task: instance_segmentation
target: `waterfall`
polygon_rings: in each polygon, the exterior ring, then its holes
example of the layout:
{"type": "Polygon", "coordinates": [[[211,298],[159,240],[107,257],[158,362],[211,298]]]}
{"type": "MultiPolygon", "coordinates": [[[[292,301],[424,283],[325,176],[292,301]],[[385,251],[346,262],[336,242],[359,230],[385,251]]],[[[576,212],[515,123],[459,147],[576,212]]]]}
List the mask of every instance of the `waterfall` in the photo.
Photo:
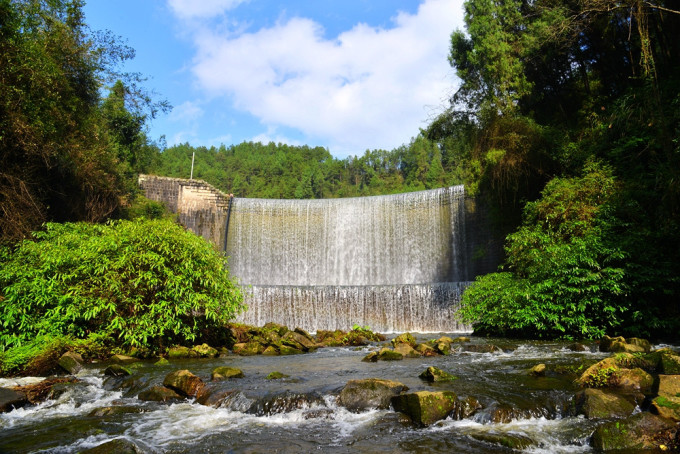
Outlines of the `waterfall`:
{"type": "Polygon", "coordinates": [[[447,188],[384,196],[335,199],[305,200],[234,199],[231,206],[226,247],[231,272],[243,285],[249,310],[240,317],[242,322],[259,325],[272,321],[313,331],[319,329],[349,329],[353,324],[366,325],[377,331],[458,331],[467,329],[454,317],[460,295],[468,276],[465,255],[465,211],[463,185],[447,188]]]}

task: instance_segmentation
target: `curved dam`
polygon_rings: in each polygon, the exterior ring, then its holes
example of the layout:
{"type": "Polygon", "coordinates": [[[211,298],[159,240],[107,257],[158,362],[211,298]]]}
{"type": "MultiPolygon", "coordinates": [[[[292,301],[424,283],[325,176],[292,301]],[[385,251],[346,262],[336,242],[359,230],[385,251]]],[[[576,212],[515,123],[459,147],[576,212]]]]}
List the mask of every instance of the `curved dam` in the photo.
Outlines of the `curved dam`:
{"type": "Polygon", "coordinates": [[[194,232],[203,236],[226,253],[231,273],[242,286],[248,310],[237,320],[254,326],[274,322],[311,331],[340,329],[347,330],[357,324],[381,332],[412,331],[423,332],[453,332],[470,330],[456,318],[460,296],[467,283],[483,268],[488,268],[495,257],[484,257],[478,239],[471,245],[467,237],[479,238],[478,223],[469,223],[471,200],[465,198],[463,186],[391,195],[341,199],[289,200],[230,198],[201,181],[144,176],[140,177],[140,185],[148,198],[165,202],[178,216],[179,221],[194,232]],[[472,260],[472,256],[482,256],[482,263],[472,260]]]}

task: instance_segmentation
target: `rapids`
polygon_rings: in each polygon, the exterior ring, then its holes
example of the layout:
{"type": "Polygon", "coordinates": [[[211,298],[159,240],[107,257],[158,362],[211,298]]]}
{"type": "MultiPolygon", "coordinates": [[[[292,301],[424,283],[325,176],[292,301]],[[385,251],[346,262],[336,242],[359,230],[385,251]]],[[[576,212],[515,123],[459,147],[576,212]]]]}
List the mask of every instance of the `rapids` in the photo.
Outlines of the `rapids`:
{"type": "MultiPolygon", "coordinates": [[[[294,453],[313,452],[336,453],[494,453],[515,452],[501,445],[499,436],[510,436],[528,443],[522,452],[554,454],[592,452],[587,442],[597,422],[574,416],[569,412],[569,403],[576,391],[572,376],[553,374],[543,377],[531,377],[527,370],[539,362],[549,367],[577,365],[583,359],[598,360],[607,355],[595,351],[571,352],[562,342],[515,342],[502,339],[472,339],[473,344],[492,343],[502,348],[504,352],[488,353],[455,352],[449,356],[408,359],[392,362],[365,363],[360,361],[370,348],[323,348],[313,353],[294,356],[230,356],[200,360],[175,360],[168,366],[155,366],[150,362],[140,362],[129,380],[103,376],[104,364],[92,364],[79,373],[80,383],[60,388],[61,394],[39,405],[0,414],[0,453],[76,453],[116,438],[127,438],[145,447],[148,452],[167,453],[294,453]],[[399,414],[386,409],[352,413],[336,405],[335,397],[350,378],[385,378],[403,382],[411,390],[452,390],[459,396],[471,396],[479,400],[484,408],[469,418],[461,420],[446,419],[426,428],[414,428],[399,414]],[[177,369],[188,369],[207,382],[213,368],[225,365],[242,369],[246,377],[225,382],[225,386],[234,391],[220,408],[207,407],[189,400],[170,405],[137,400],[140,391],[161,383],[165,375],[177,369]],[[457,376],[454,382],[428,384],[417,377],[429,366],[436,366],[457,376]],[[280,380],[264,379],[273,370],[291,376],[280,380]]],[[[12,381],[0,379],[0,386],[10,386],[12,381]]],[[[420,335],[419,341],[439,335],[420,335]]]]}

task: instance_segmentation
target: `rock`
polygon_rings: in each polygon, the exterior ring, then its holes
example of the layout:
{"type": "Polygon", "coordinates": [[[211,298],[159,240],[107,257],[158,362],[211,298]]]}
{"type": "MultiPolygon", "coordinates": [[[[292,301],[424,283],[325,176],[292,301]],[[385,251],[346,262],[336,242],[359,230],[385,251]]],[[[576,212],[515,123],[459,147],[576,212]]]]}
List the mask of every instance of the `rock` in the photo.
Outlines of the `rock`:
{"type": "Polygon", "coordinates": [[[195,401],[199,404],[216,408],[219,408],[229,398],[236,392],[230,389],[217,388],[207,385],[201,389],[195,401]]]}
{"type": "Polygon", "coordinates": [[[350,380],[345,386],[340,393],[337,400],[338,405],[342,406],[353,412],[358,412],[374,408],[381,409],[385,409],[389,408],[391,398],[409,389],[401,383],[389,380],[385,380],[376,378],[369,379],[364,379],[350,380]]]}
{"type": "Polygon", "coordinates": [[[583,344],[579,343],[571,343],[573,344],[569,344],[566,348],[571,351],[576,352],[580,352],[589,351],[588,347],[583,344]]]}
{"type": "Polygon", "coordinates": [[[118,364],[120,364],[138,362],[139,360],[138,358],[130,356],[118,354],[111,356],[110,361],[112,361],[118,364]]]}
{"type": "Polygon", "coordinates": [[[533,440],[526,436],[521,434],[515,433],[480,432],[471,434],[470,436],[475,439],[489,443],[497,444],[515,451],[522,451],[534,444],[533,440]]]}
{"type": "Polygon", "coordinates": [[[24,392],[19,391],[7,388],[0,388],[0,413],[8,412],[14,409],[22,407],[29,404],[27,396],[24,392]]]}
{"type": "Polygon", "coordinates": [[[404,343],[408,344],[412,347],[415,348],[417,344],[416,340],[412,334],[410,333],[403,333],[391,340],[392,345],[395,346],[400,343],[404,343]]]}
{"type": "Polygon", "coordinates": [[[431,346],[426,344],[418,344],[416,348],[416,351],[421,355],[427,357],[437,356],[438,354],[436,350],[431,346]]]}
{"type": "Polygon", "coordinates": [[[487,353],[502,352],[503,350],[499,347],[495,345],[491,344],[473,344],[464,346],[463,351],[467,352],[478,353],[487,353]]]}
{"type": "Polygon", "coordinates": [[[304,351],[301,350],[296,348],[285,345],[282,344],[279,348],[280,354],[283,355],[291,355],[304,354],[304,351]]]}
{"type": "Polygon", "coordinates": [[[612,377],[619,368],[614,357],[608,357],[594,364],[585,370],[577,381],[581,386],[594,388],[608,386],[612,377]]]}
{"type": "Polygon", "coordinates": [[[638,346],[638,347],[642,348],[645,353],[649,353],[651,350],[652,345],[651,344],[649,340],[638,338],[632,337],[634,338],[629,338],[626,343],[632,345],[638,346]]]}
{"type": "Polygon", "coordinates": [[[633,399],[628,396],[625,397],[608,391],[597,389],[588,388],[576,394],[571,404],[572,412],[577,415],[583,415],[587,418],[591,419],[602,418],[624,418],[632,415],[635,409],[636,405],[633,399]]]}
{"type": "Polygon", "coordinates": [[[653,386],[654,380],[650,374],[639,368],[629,369],[622,368],[618,370],[611,381],[610,386],[626,392],[640,392],[646,394],[650,394],[653,386]]]}
{"type": "Polygon", "coordinates": [[[69,351],[65,353],[60,357],[58,361],[58,365],[63,369],[70,374],[75,375],[82,369],[84,361],[82,357],[79,353],[69,351]]]}
{"type": "Polygon", "coordinates": [[[233,378],[244,378],[244,373],[240,369],[236,368],[221,366],[223,367],[218,367],[213,370],[211,374],[211,381],[220,381],[233,378]]]}
{"type": "Polygon", "coordinates": [[[438,342],[435,347],[436,351],[443,355],[449,355],[450,353],[451,347],[450,343],[444,342],[438,342]]]}
{"type": "Polygon", "coordinates": [[[73,377],[51,377],[36,383],[23,386],[14,387],[12,390],[25,394],[29,403],[36,404],[50,398],[56,398],[67,389],[65,388],[58,392],[58,395],[55,392],[55,387],[64,386],[79,382],[79,380],[73,377]]]}
{"type": "Polygon", "coordinates": [[[408,344],[404,343],[400,343],[394,346],[394,352],[400,353],[403,357],[408,358],[416,358],[422,356],[408,344]]]}
{"type": "Polygon", "coordinates": [[[308,332],[301,328],[297,327],[293,331],[305,337],[314,343],[314,338],[308,332]]]}
{"type": "Polygon", "coordinates": [[[431,382],[452,381],[458,378],[438,368],[431,366],[419,375],[419,378],[431,382]]]}
{"type": "Polygon", "coordinates": [[[276,356],[280,355],[279,351],[274,347],[270,345],[271,346],[266,347],[264,351],[263,350],[262,355],[267,356],[276,356]]]}
{"type": "Polygon", "coordinates": [[[537,376],[545,376],[546,372],[546,365],[541,363],[532,367],[530,371],[530,375],[537,376]]]}
{"type": "Polygon", "coordinates": [[[404,356],[400,353],[395,351],[388,348],[382,348],[378,353],[378,360],[387,361],[402,360],[404,356]]]}
{"type": "Polygon", "coordinates": [[[263,345],[256,341],[252,341],[247,343],[238,343],[233,346],[233,352],[238,355],[243,356],[252,356],[260,354],[264,352],[265,348],[263,345]]]}
{"type": "Polygon", "coordinates": [[[438,343],[446,343],[450,344],[453,343],[453,339],[447,336],[442,336],[435,342],[438,343]]]}
{"type": "Polygon", "coordinates": [[[167,354],[169,359],[177,359],[194,358],[199,357],[197,353],[187,347],[180,346],[174,347],[169,348],[167,354]]]}
{"type": "Polygon", "coordinates": [[[598,427],[593,434],[591,442],[594,448],[598,451],[608,451],[623,450],[634,451],[659,449],[659,444],[656,440],[662,437],[664,433],[675,429],[675,424],[671,421],[652,414],[648,412],[641,412],[625,419],[608,422],[598,427]]]}
{"type": "Polygon", "coordinates": [[[659,366],[659,373],[666,375],[680,375],[680,356],[675,354],[665,354],[665,353],[661,355],[659,366]]]}
{"type": "Polygon", "coordinates": [[[103,371],[104,375],[116,377],[127,376],[132,375],[132,372],[127,368],[119,364],[113,364],[109,366],[103,371]]]}
{"type": "Polygon", "coordinates": [[[141,407],[129,405],[124,406],[109,406],[96,409],[87,414],[90,417],[101,417],[118,415],[129,414],[134,414],[143,413],[147,410],[141,407]]]}
{"type": "Polygon", "coordinates": [[[461,336],[454,338],[452,341],[452,343],[459,343],[470,342],[470,338],[468,337],[461,336]]]}
{"type": "Polygon", "coordinates": [[[295,410],[304,409],[314,406],[320,406],[324,404],[322,396],[316,393],[298,393],[286,391],[282,393],[266,396],[258,400],[249,408],[248,413],[260,416],[268,416],[281,413],[287,413],[295,410]]]}
{"type": "Polygon", "coordinates": [[[378,352],[369,352],[362,360],[362,362],[377,362],[378,360],[379,355],[378,352]]]}
{"type": "Polygon", "coordinates": [[[303,351],[307,351],[314,350],[317,346],[313,339],[307,334],[307,336],[297,331],[289,331],[281,340],[282,343],[289,346],[303,351]]]}
{"type": "Polygon", "coordinates": [[[625,338],[621,337],[615,337],[613,338],[605,335],[600,341],[599,348],[600,352],[610,352],[610,348],[613,342],[616,342],[625,343],[625,338]]]}
{"type": "Polygon", "coordinates": [[[194,346],[192,349],[199,357],[204,358],[214,358],[220,355],[219,354],[218,350],[208,345],[209,344],[203,343],[205,344],[194,346]]]}
{"type": "Polygon", "coordinates": [[[289,378],[290,376],[277,371],[269,373],[266,377],[266,379],[271,380],[281,379],[285,378],[289,378]]]}
{"type": "Polygon", "coordinates": [[[137,399],[145,401],[166,402],[176,400],[180,400],[183,398],[178,393],[173,390],[163,386],[154,386],[139,393],[137,399]]]}
{"type": "Polygon", "coordinates": [[[445,418],[454,410],[456,402],[456,396],[454,392],[448,391],[435,392],[423,391],[400,395],[392,398],[392,404],[395,410],[404,413],[410,417],[415,424],[423,426],[427,426],[437,421],[445,418]]]}
{"type": "Polygon", "coordinates": [[[645,353],[645,348],[641,346],[618,341],[614,341],[609,348],[609,352],[619,353],[623,352],[628,353],[645,353]]]}
{"type": "Polygon", "coordinates": [[[680,421],[680,375],[659,375],[659,383],[658,396],[653,399],[651,411],[656,414],[675,421],[680,421]]]}
{"type": "Polygon", "coordinates": [[[165,358],[160,358],[153,364],[156,366],[165,366],[170,364],[170,362],[165,358]]]}
{"type": "Polygon", "coordinates": [[[188,370],[184,369],[185,370],[179,370],[171,373],[166,376],[163,382],[163,386],[167,387],[186,397],[194,397],[197,393],[204,385],[201,379],[188,370]]]}
{"type": "Polygon", "coordinates": [[[285,335],[289,330],[286,326],[271,322],[269,322],[263,326],[261,331],[268,331],[276,333],[279,337],[281,337],[285,335]]]}
{"type": "Polygon", "coordinates": [[[90,454],[143,454],[149,452],[148,450],[144,448],[134,441],[124,438],[116,438],[116,439],[103,443],[97,446],[80,452],[90,454]]]}
{"type": "Polygon", "coordinates": [[[475,414],[478,410],[482,409],[482,405],[480,404],[478,400],[473,397],[469,397],[462,399],[457,399],[453,410],[450,414],[451,419],[460,420],[468,418],[475,414]]]}

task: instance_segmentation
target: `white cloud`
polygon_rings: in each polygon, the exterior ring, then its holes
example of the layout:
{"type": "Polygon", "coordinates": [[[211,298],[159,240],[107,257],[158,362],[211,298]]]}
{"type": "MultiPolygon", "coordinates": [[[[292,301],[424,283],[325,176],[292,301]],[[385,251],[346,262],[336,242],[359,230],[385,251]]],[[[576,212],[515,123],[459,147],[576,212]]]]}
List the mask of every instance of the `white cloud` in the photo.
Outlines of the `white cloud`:
{"type": "Polygon", "coordinates": [[[168,3],[174,14],[183,19],[194,18],[204,18],[219,15],[234,8],[246,0],[168,0],[168,3]]]}
{"type": "Polygon", "coordinates": [[[442,105],[454,82],[454,74],[447,61],[449,38],[452,31],[462,27],[462,0],[425,0],[414,14],[400,13],[393,20],[393,27],[385,29],[360,24],[332,39],[324,38],[322,25],[309,19],[295,17],[270,27],[236,35],[205,26],[195,29],[193,37],[197,52],[192,70],[199,86],[210,96],[226,96],[237,109],[250,113],[268,127],[282,126],[302,131],[310,145],[327,145],[336,156],[361,153],[368,148],[391,149],[409,141],[426,123],[433,107],[442,105]]]}

